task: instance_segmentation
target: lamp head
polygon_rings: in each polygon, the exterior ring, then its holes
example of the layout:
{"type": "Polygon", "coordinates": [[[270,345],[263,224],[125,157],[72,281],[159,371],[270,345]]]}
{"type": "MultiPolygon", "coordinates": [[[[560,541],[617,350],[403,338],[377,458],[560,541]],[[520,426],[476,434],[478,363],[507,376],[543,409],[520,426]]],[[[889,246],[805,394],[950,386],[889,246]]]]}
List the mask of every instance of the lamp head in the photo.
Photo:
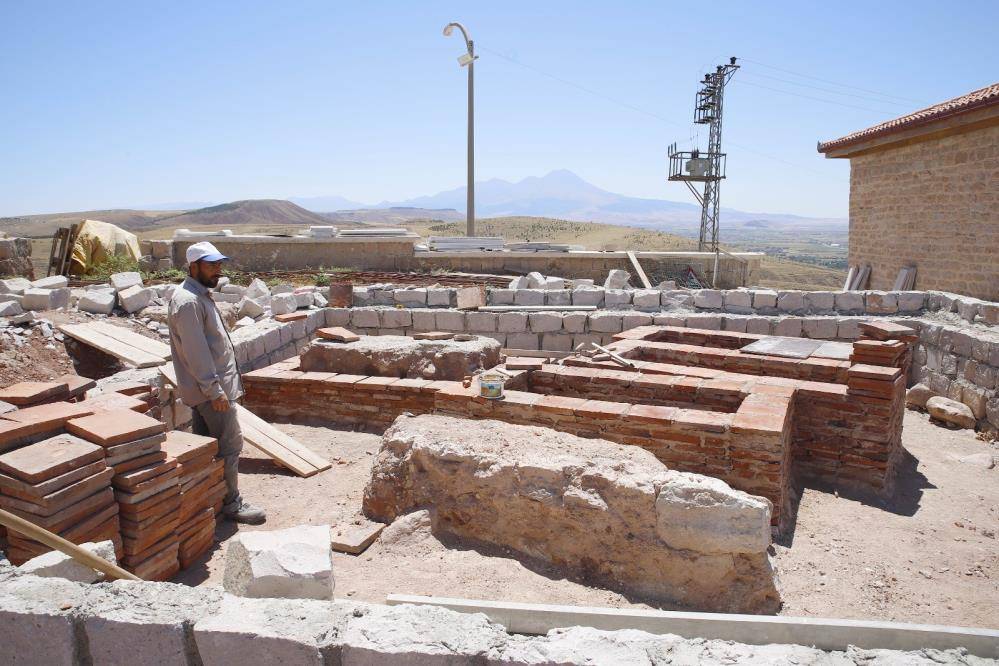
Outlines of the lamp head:
{"type": "Polygon", "coordinates": [[[453,34],[454,25],[455,24],[451,23],[447,25],[446,25],[443,30],[443,35],[447,37],[451,36],[452,32],[453,34]]]}

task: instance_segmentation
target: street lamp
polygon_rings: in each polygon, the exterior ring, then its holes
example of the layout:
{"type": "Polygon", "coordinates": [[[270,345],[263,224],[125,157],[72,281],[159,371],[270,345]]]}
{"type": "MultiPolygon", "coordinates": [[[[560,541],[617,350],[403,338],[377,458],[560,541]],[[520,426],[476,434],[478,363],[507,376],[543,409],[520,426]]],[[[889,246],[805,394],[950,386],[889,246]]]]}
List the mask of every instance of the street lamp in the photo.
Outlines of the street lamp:
{"type": "Polygon", "coordinates": [[[454,28],[460,30],[466,42],[467,52],[458,58],[459,66],[468,68],[468,94],[467,111],[468,117],[467,128],[468,132],[467,143],[467,227],[466,233],[467,237],[473,237],[475,233],[474,190],[474,103],[473,70],[475,57],[473,41],[469,37],[467,30],[460,23],[451,22],[443,30],[443,35],[447,37],[452,35],[454,28]]]}

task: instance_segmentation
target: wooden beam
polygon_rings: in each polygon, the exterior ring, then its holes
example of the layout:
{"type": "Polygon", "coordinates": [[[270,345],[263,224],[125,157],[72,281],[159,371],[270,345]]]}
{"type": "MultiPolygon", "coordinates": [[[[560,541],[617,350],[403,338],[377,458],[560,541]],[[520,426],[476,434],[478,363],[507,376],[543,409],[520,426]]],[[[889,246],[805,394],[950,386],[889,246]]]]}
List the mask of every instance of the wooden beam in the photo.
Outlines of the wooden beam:
{"type": "Polygon", "coordinates": [[[245,439],[252,445],[301,476],[307,477],[330,468],[331,463],[323,459],[303,445],[258,417],[241,405],[235,405],[239,422],[245,439]]]}
{"type": "Polygon", "coordinates": [[[644,271],[640,265],[636,255],[634,251],[627,251],[627,255],[645,289],[651,289],[652,286],[644,271]]]}
{"type": "Polygon", "coordinates": [[[165,359],[122,343],[121,341],[110,337],[86,324],[65,324],[58,327],[60,331],[80,342],[91,346],[138,368],[154,367],[166,363],[165,359]]]}
{"type": "Polygon", "coordinates": [[[121,343],[167,360],[171,358],[171,347],[163,342],[141,335],[127,328],[113,325],[103,322],[89,322],[89,326],[110,337],[121,342],[121,343]]]}

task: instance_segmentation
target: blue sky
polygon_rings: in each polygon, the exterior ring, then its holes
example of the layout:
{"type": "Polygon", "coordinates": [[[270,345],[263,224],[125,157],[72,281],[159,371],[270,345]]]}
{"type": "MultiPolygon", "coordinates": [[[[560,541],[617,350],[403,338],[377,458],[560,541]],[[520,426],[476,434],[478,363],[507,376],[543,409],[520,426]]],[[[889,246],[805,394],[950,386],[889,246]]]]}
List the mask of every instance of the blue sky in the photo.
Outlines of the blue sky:
{"type": "Polygon", "coordinates": [[[604,189],[629,195],[690,201],[684,186],[664,181],[664,151],[671,141],[689,142],[694,92],[703,73],[732,54],[746,59],[727,92],[724,136],[730,175],[722,187],[722,205],[743,210],[845,217],[849,190],[849,163],[825,160],[815,152],[815,144],[995,82],[999,2],[712,2],[367,2],[3,2],[0,31],[5,56],[0,61],[0,215],[130,206],[177,201],[225,201],[245,198],[336,195],[368,203],[413,197],[459,186],[465,179],[465,75],[455,60],[464,51],[460,38],[440,35],[448,20],[463,21],[475,39],[481,57],[476,66],[476,178],[518,179],[565,167],[604,189]]]}

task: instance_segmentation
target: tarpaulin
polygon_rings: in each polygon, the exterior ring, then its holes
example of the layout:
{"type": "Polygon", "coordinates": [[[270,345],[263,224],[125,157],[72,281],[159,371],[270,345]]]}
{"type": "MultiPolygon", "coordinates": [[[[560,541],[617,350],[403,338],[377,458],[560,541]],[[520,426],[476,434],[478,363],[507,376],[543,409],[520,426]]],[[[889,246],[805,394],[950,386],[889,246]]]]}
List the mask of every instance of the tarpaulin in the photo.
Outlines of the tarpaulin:
{"type": "Polygon", "coordinates": [[[141,255],[138,239],[135,235],[109,223],[93,220],[85,220],[80,224],[78,234],[72,250],[72,256],[69,270],[70,274],[79,275],[85,274],[112,256],[121,256],[138,261],[141,255]]]}

